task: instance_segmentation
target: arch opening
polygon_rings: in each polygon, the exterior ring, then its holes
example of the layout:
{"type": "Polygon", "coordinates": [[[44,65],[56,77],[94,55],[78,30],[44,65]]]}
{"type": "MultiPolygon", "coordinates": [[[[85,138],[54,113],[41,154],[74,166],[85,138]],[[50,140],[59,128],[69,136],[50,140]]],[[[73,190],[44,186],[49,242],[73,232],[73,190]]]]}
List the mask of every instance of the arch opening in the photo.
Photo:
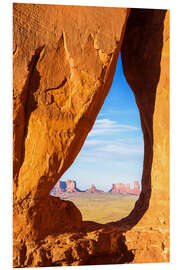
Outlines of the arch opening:
{"type": "MultiPolygon", "coordinates": [[[[64,32],[60,41],[56,40],[58,45],[55,58],[65,61],[62,66],[67,68],[56,72],[57,78],[51,76],[54,80],[50,89],[47,84],[46,75],[47,67],[51,71],[52,48],[46,48],[36,66],[41,76],[39,93],[44,94],[40,96],[37,95],[38,107],[31,115],[28,124],[28,133],[24,141],[26,153],[18,183],[19,192],[14,200],[14,225],[15,266],[38,266],[73,264],[123,263],[130,262],[143,262],[142,257],[147,261],[150,257],[151,262],[167,260],[168,243],[166,236],[168,237],[168,187],[164,187],[164,182],[168,184],[167,173],[162,172],[168,168],[166,153],[168,153],[168,135],[164,127],[168,127],[168,122],[161,115],[167,112],[168,94],[167,78],[168,68],[164,67],[168,64],[168,47],[164,48],[168,39],[168,26],[164,29],[165,10],[151,10],[131,9],[130,15],[125,9],[114,10],[118,23],[113,23],[116,28],[114,39],[121,35],[117,47],[112,42],[113,54],[108,56],[105,60],[99,45],[103,45],[102,30],[93,44],[93,35],[89,34],[82,56],[86,56],[86,49],[92,61],[87,65],[74,55],[74,61],[79,61],[80,70],[72,70],[75,66],[72,62],[70,46],[72,40],[67,39],[68,33],[64,32]],[[145,146],[142,181],[142,190],[135,206],[128,216],[122,219],[104,224],[82,222],[81,213],[73,203],[60,200],[51,196],[45,197],[62,174],[72,163],[79,151],[87,135],[85,128],[90,129],[107,94],[111,84],[120,48],[121,48],[123,69],[127,80],[134,93],[140,114],[145,146]],[[83,90],[83,83],[88,83],[89,95],[83,97],[83,91],[79,91],[79,96],[74,93],[70,78],[77,78],[81,68],[89,72],[82,73],[82,84],[78,84],[78,89],[83,90]],[[59,94],[56,87],[60,86],[67,95],[66,103],[63,111],[58,108],[59,94]],[[147,232],[145,239],[152,240],[152,249],[144,243],[138,244],[147,232]],[[39,142],[39,131],[43,139],[44,134],[49,135],[42,146],[39,142]],[[100,78],[94,94],[92,86],[97,77],[100,78]],[[157,243],[157,230],[159,251],[155,257],[154,247],[157,243]],[[66,106],[74,102],[73,112],[69,113],[72,107],[66,106]],[[78,113],[86,100],[88,106],[83,107],[81,113],[78,113]],[[85,254],[83,249],[87,246],[91,248],[85,254]],[[61,84],[59,80],[61,72],[63,75],[61,84]],[[162,165],[160,159],[165,157],[165,161],[162,165]],[[159,211],[161,206],[163,210],[159,218],[159,211]],[[165,132],[165,138],[163,142],[159,136],[163,137],[165,132]],[[63,125],[68,118],[68,126],[63,125]],[[104,260],[104,254],[107,254],[107,261],[104,260]],[[32,242],[35,248],[32,254],[32,242]],[[46,95],[46,90],[52,92],[46,95]],[[140,226],[134,226],[140,221],[140,226]],[[89,96],[93,99],[89,103],[89,96]],[[23,193],[27,187],[27,194],[23,193]],[[78,245],[73,245],[76,240],[78,245]],[[69,138],[71,143],[67,145],[69,138]],[[38,158],[33,160],[33,156],[38,158]]],[[[34,42],[26,60],[20,67],[20,71],[25,71],[26,64],[34,48],[34,42]]],[[[16,112],[24,113],[23,108],[27,101],[25,99],[16,112]]],[[[110,26],[112,21],[107,8],[107,16],[103,17],[105,22],[110,18],[110,26]]],[[[62,10],[54,8],[57,14],[62,10]]],[[[49,39],[42,43],[49,44],[49,39]]],[[[19,128],[15,132],[18,137],[19,128]]],[[[60,24],[56,29],[62,29],[60,24]]],[[[48,33],[54,33],[54,28],[48,33]]],[[[17,95],[17,101],[22,95],[17,95]]],[[[70,17],[74,18],[75,11],[70,17]]],[[[30,42],[27,38],[28,49],[30,42]]],[[[17,50],[16,57],[21,50],[17,50]]],[[[25,59],[21,54],[20,59],[25,59]]],[[[94,23],[89,25],[94,27],[94,23]]]]}
{"type": "Polygon", "coordinates": [[[131,212],[134,207],[135,203],[138,199],[141,191],[141,180],[143,168],[144,144],[139,111],[132,91],[126,81],[123,71],[122,62],[120,52],[113,81],[111,88],[99,113],[92,129],[88,135],[84,144],[76,159],[69,169],[66,171],[51,191],[50,194],[63,200],[70,200],[76,205],[81,212],[84,221],[91,221],[103,224],[111,222],[116,222],[127,216],[131,212]]]}

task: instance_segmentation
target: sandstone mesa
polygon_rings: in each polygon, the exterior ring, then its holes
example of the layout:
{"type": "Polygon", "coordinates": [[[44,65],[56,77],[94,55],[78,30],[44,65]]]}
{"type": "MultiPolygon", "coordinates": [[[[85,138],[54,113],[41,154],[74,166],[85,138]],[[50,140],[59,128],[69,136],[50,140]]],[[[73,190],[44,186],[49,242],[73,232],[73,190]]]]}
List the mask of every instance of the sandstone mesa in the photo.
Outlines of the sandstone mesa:
{"type": "Polygon", "coordinates": [[[73,193],[82,192],[82,191],[78,189],[76,185],[76,181],[72,180],[67,180],[65,181],[58,181],[54,187],[51,191],[51,195],[57,196],[58,195],[65,192],[73,193]]]}
{"type": "Polygon", "coordinates": [[[130,184],[117,183],[112,185],[112,189],[109,191],[112,192],[126,194],[128,194],[139,195],[141,191],[140,189],[140,185],[139,185],[138,181],[134,181],[134,188],[131,189],[130,186],[130,184]]]}
{"type": "MultiPolygon", "coordinates": [[[[104,192],[104,191],[97,189],[93,183],[90,188],[86,190],[81,190],[77,188],[77,186],[76,181],[72,180],[67,180],[65,181],[58,181],[57,183],[51,191],[51,193],[50,194],[54,196],[58,196],[65,192],[72,193],[76,193],[81,192],[100,193],[104,192]]],[[[141,191],[140,188],[138,181],[134,181],[134,186],[131,190],[130,185],[131,184],[126,184],[120,183],[112,184],[112,188],[108,191],[111,192],[115,193],[128,194],[139,195],[141,191]]]]}

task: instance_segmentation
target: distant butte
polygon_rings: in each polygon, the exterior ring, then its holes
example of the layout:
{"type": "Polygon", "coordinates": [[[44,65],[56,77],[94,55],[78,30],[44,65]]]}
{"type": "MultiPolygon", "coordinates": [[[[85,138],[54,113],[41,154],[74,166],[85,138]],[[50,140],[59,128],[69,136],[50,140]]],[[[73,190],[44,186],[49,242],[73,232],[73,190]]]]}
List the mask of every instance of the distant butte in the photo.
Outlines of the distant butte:
{"type": "MultiPolygon", "coordinates": [[[[81,190],[77,188],[76,181],[72,180],[67,180],[65,181],[58,181],[57,183],[51,191],[51,195],[55,196],[59,196],[60,194],[68,192],[69,193],[85,192],[90,193],[103,193],[104,191],[97,189],[93,183],[90,188],[84,191],[81,190]]],[[[131,190],[130,185],[131,184],[127,184],[117,183],[112,185],[112,189],[108,192],[126,194],[139,195],[141,191],[140,188],[138,181],[134,181],[134,186],[131,190]]]]}
{"type": "Polygon", "coordinates": [[[65,192],[71,193],[82,192],[82,191],[77,188],[76,185],[76,181],[72,180],[67,180],[65,181],[58,181],[57,183],[51,191],[51,195],[56,196],[57,196],[65,192]]]}
{"type": "Polygon", "coordinates": [[[140,189],[140,185],[139,185],[138,181],[134,181],[134,188],[132,189],[130,188],[130,184],[126,184],[118,183],[112,185],[112,189],[108,192],[113,192],[117,193],[128,194],[139,195],[141,191],[140,189]]]}
{"type": "Polygon", "coordinates": [[[104,191],[97,189],[96,188],[94,184],[93,185],[92,183],[91,188],[88,189],[84,192],[97,193],[103,193],[104,191]]]}

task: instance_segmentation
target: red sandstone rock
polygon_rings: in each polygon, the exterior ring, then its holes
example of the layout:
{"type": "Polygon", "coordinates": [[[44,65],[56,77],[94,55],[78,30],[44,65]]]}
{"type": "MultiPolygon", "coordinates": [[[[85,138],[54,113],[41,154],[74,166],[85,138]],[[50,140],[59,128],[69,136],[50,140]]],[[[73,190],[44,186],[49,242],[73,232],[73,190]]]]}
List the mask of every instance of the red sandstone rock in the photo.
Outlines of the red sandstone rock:
{"type": "Polygon", "coordinates": [[[96,188],[94,184],[93,185],[92,183],[91,188],[88,189],[84,192],[97,193],[103,193],[104,191],[97,189],[96,188]]]}
{"type": "Polygon", "coordinates": [[[165,10],[156,10],[132,9],[127,24],[123,42],[121,54],[122,56],[123,70],[126,77],[127,81],[135,95],[136,102],[139,109],[144,137],[144,165],[142,179],[142,190],[133,210],[128,217],[124,220],[127,225],[134,221],[135,226],[124,234],[126,238],[126,242],[128,249],[134,250],[134,263],[146,262],[165,262],[169,261],[169,52],[170,54],[169,46],[170,42],[169,23],[170,12],[165,10]]]}
{"type": "MultiPolygon", "coordinates": [[[[124,8],[83,7],[13,3],[13,10],[13,201],[14,212],[13,219],[13,226],[14,240],[21,242],[30,242],[32,234],[39,238],[43,229],[49,227],[49,234],[56,221],[56,228],[68,227],[69,223],[76,228],[82,224],[82,217],[76,206],[69,202],[69,207],[67,211],[60,211],[63,207],[64,203],[56,198],[45,200],[51,190],[64,173],[73,163],[94,123],[111,86],[122,41],[129,10],[124,8]],[[55,208],[50,205],[44,206],[39,210],[42,201],[48,204],[59,205],[57,214],[55,208]],[[45,209],[52,209],[49,214],[42,218],[40,211],[45,209]],[[33,209],[33,213],[29,214],[29,208],[33,209]],[[34,224],[36,224],[36,234],[34,234],[34,224]],[[60,217],[55,221],[56,214],[60,217]]],[[[74,186],[70,184],[70,191],[74,186]]]]}
{"type": "Polygon", "coordinates": [[[134,181],[134,188],[132,189],[130,188],[130,184],[126,184],[118,183],[112,185],[112,190],[111,188],[110,192],[113,192],[125,194],[130,194],[139,195],[141,191],[140,189],[140,185],[139,185],[138,181],[134,181]]]}
{"type": "Polygon", "coordinates": [[[26,267],[85,264],[120,263],[169,262],[169,102],[169,13],[164,10],[132,9],[126,28],[126,23],[129,12],[124,8],[82,7],[47,5],[21,4],[14,3],[13,8],[13,150],[13,197],[14,267],[26,267]],[[123,39],[122,54],[123,66],[126,79],[133,90],[140,113],[145,145],[144,166],[142,181],[142,191],[134,209],[125,220],[105,226],[100,232],[99,227],[95,224],[92,231],[90,224],[83,223],[84,234],[81,228],[82,222],[82,217],[78,209],[73,204],[47,195],[62,175],[73,162],[80,150],[88,133],[91,129],[99,111],[110,89],[122,41],[123,39]],[[63,234],[62,229],[72,227],[69,234],[63,234]],[[74,234],[75,228],[80,228],[74,234]]]}

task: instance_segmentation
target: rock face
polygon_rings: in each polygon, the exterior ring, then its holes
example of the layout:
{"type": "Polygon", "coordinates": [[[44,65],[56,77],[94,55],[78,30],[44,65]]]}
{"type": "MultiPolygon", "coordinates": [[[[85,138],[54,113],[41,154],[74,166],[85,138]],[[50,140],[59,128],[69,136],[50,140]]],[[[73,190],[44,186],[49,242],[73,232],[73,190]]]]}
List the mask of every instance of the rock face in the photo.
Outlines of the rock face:
{"type": "Polygon", "coordinates": [[[97,189],[96,188],[94,184],[92,184],[90,188],[85,191],[85,192],[96,193],[103,193],[104,191],[97,189]]]}
{"type": "Polygon", "coordinates": [[[142,262],[158,262],[169,261],[169,11],[163,10],[153,10],[133,9],[129,16],[122,47],[122,60],[124,72],[127,80],[135,95],[136,101],[140,112],[142,129],[144,134],[144,166],[142,178],[142,190],[139,198],[133,210],[125,221],[126,224],[130,224],[134,219],[134,224],[138,224],[125,233],[126,241],[128,249],[135,249],[133,262],[137,263],[142,262]]]}
{"type": "Polygon", "coordinates": [[[123,8],[81,7],[48,5],[20,4],[14,3],[13,8],[13,207],[14,267],[24,267],[113,263],[160,262],[167,262],[169,258],[169,124],[169,101],[169,13],[164,10],[154,10],[132,9],[129,16],[129,9],[123,8]],[[58,180],[73,162],[80,150],[88,133],[92,127],[111,86],[119,52],[123,41],[122,57],[125,76],[134,93],[140,113],[145,145],[144,166],[142,181],[142,191],[134,209],[127,218],[115,223],[103,225],[82,221],[82,215],[74,204],[48,195],[58,180]]]}
{"type": "Polygon", "coordinates": [[[134,181],[134,188],[132,189],[130,188],[130,184],[126,184],[118,183],[112,185],[112,189],[109,191],[112,192],[127,194],[130,194],[139,195],[141,191],[140,189],[140,185],[139,185],[138,181],[134,181]]]}

